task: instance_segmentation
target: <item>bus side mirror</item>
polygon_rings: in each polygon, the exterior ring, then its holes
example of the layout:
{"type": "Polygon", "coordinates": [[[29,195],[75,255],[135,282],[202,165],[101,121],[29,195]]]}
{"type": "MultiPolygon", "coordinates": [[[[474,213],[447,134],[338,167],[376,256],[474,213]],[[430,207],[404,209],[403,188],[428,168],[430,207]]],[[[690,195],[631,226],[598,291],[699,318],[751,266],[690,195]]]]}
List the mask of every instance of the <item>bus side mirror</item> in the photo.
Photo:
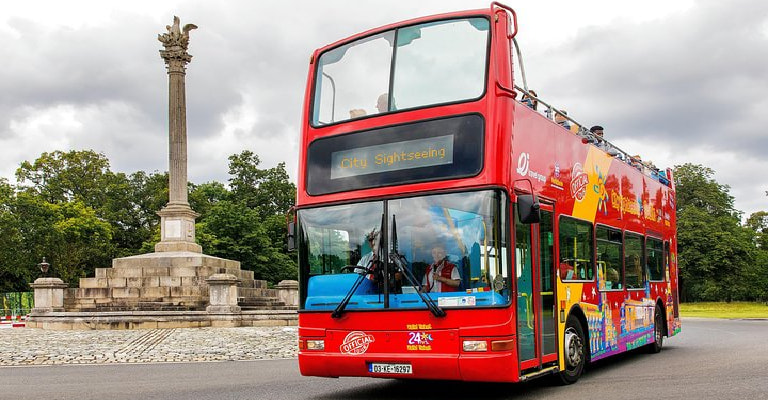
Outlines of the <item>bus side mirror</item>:
{"type": "Polygon", "coordinates": [[[527,194],[517,196],[517,206],[519,220],[524,224],[530,224],[539,223],[541,219],[540,214],[540,205],[537,199],[533,195],[527,194]]]}
{"type": "Polygon", "coordinates": [[[287,247],[288,251],[292,251],[296,250],[295,235],[295,222],[292,221],[288,223],[287,243],[287,247]]]}

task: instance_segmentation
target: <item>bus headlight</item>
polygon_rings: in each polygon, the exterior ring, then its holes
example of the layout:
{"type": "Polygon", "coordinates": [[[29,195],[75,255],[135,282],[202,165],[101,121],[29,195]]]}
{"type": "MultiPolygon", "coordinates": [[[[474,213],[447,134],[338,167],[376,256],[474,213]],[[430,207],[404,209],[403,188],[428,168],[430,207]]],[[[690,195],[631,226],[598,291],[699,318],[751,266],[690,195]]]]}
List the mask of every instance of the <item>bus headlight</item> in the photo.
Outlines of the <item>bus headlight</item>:
{"type": "Polygon", "coordinates": [[[299,350],[310,350],[319,351],[324,350],[324,340],[319,340],[307,339],[309,340],[299,339],[299,350]]]}
{"type": "Polygon", "coordinates": [[[307,350],[324,350],[324,340],[307,340],[306,342],[307,350]]]}
{"type": "Polygon", "coordinates": [[[463,351],[468,352],[484,352],[488,350],[487,341],[481,340],[463,340],[463,351]]]}

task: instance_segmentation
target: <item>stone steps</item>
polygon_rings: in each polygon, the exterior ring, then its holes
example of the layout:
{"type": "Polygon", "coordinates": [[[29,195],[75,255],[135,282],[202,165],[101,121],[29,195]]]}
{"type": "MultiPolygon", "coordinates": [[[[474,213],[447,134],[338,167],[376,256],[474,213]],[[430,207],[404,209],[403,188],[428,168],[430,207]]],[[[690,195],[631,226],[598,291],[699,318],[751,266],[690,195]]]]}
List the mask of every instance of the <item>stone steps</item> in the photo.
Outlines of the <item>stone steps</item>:
{"type": "Polygon", "coordinates": [[[279,302],[277,290],[268,288],[267,282],[263,280],[255,280],[253,271],[241,270],[239,262],[200,254],[178,252],[174,253],[155,253],[115,259],[112,268],[97,268],[93,278],[81,278],[79,288],[68,289],[64,309],[79,311],[91,310],[132,311],[147,310],[204,310],[209,302],[209,287],[206,280],[211,276],[217,274],[230,274],[238,279],[238,297],[245,300],[248,307],[272,308],[285,306],[279,302]]]}

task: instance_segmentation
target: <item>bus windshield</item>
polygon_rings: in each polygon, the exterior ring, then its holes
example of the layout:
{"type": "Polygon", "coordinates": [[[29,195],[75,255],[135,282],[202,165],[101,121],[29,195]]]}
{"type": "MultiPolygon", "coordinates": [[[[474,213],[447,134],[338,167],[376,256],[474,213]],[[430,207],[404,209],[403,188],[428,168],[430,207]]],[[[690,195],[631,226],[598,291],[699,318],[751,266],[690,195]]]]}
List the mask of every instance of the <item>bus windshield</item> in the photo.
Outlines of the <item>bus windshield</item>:
{"type": "Polygon", "coordinates": [[[299,210],[301,279],[305,284],[302,307],[311,310],[333,310],[349,296],[345,310],[391,308],[426,308],[429,300],[441,308],[497,306],[509,303],[506,225],[506,194],[497,190],[482,191],[424,196],[299,210]]]}
{"type": "Polygon", "coordinates": [[[384,32],[355,41],[325,52],[319,57],[314,85],[312,124],[316,126],[377,114],[438,104],[462,101],[478,98],[485,92],[486,71],[489,36],[489,23],[486,18],[478,17],[440,21],[404,27],[384,32]]]}

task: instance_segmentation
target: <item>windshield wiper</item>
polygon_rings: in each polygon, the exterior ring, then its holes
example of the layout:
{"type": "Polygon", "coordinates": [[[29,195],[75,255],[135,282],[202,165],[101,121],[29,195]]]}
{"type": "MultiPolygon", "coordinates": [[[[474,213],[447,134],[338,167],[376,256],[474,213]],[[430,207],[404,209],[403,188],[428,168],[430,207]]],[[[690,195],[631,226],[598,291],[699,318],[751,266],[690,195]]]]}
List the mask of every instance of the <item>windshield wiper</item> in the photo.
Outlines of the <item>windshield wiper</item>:
{"type": "Polygon", "coordinates": [[[421,284],[416,282],[416,280],[412,272],[406,267],[407,261],[404,256],[395,251],[389,253],[389,259],[395,266],[396,272],[400,272],[403,274],[413,287],[418,287],[417,294],[434,316],[439,317],[444,317],[446,314],[444,310],[437,306],[431,297],[427,294],[423,293],[421,284]]]}
{"type": "Polygon", "coordinates": [[[426,305],[428,309],[432,312],[435,317],[443,317],[446,315],[445,311],[440,308],[434,302],[430,296],[423,293],[421,284],[416,282],[417,281],[411,270],[407,269],[407,261],[405,257],[398,252],[398,243],[397,234],[396,217],[393,213],[392,224],[392,250],[389,254],[389,259],[395,267],[395,272],[400,272],[403,274],[413,287],[418,287],[417,294],[426,305]]]}
{"type": "Polygon", "coordinates": [[[357,289],[370,274],[375,282],[381,282],[383,278],[382,274],[383,270],[382,262],[377,255],[381,254],[382,246],[381,238],[382,234],[381,230],[385,222],[385,214],[382,214],[381,220],[381,224],[378,228],[374,227],[372,231],[365,237],[371,244],[371,249],[372,255],[365,266],[347,266],[342,268],[341,271],[348,269],[352,269],[359,275],[345,297],[331,314],[331,318],[340,318],[357,289]]]}
{"type": "MultiPolygon", "coordinates": [[[[373,256],[365,267],[359,266],[354,266],[355,270],[363,270],[357,274],[359,275],[345,297],[331,314],[331,318],[340,318],[357,289],[368,275],[374,273],[378,266],[374,263],[380,262],[373,259],[373,256]]],[[[347,268],[353,266],[348,266],[347,268]]]]}

